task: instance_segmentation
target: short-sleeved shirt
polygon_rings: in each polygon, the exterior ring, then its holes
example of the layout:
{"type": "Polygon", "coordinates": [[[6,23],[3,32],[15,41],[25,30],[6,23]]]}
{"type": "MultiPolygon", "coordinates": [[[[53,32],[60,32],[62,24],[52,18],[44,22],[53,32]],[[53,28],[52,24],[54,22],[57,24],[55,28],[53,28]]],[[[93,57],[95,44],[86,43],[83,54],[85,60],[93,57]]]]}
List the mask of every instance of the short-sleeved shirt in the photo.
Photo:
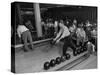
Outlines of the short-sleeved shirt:
{"type": "Polygon", "coordinates": [[[22,25],[19,25],[17,28],[17,32],[19,37],[21,37],[22,33],[28,30],[29,30],[26,26],[22,25]]]}
{"type": "Polygon", "coordinates": [[[93,37],[97,37],[97,31],[95,29],[91,31],[91,36],[93,37]]]}
{"type": "Polygon", "coordinates": [[[84,38],[85,39],[86,38],[86,34],[84,30],[80,28],[77,28],[76,33],[78,38],[84,38]]]}
{"type": "Polygon", "coordinates": [[[63,25],[62,29],[63,28],[62,38],[69,36],[70,34],[68,27],[63,25]]]}
{"type": "Polygon", "coordinates": [[[56,20],[54,23],[54,27],[56,28],[58,26],[58,22],[56,20]]]}

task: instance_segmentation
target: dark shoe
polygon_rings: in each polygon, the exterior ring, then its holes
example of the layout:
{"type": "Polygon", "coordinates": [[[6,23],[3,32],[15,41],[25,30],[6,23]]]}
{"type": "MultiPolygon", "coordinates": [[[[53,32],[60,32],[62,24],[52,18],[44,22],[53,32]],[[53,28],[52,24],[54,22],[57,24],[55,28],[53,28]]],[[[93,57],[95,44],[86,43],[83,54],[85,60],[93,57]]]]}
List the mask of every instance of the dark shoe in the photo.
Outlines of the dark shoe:
{"type": "Polygon", "coordinates": [[[33,51],[35,49],[33,48],[30,50],[33,51]]]}
{"type": "Polygon", "coordinates": [[[29,51],[24,49],[24,52],[28,52],[29,51]]]}

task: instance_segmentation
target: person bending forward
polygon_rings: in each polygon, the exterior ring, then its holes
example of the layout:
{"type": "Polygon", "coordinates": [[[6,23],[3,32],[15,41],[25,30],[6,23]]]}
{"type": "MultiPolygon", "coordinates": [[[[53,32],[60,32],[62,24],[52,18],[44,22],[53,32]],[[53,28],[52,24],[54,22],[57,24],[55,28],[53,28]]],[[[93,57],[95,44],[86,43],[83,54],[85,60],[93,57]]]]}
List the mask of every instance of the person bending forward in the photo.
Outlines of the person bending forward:
{"type": "Polygon", "coordinates": [[[18,25],[17,30],[18,35],[21,40],[23,41],[24,45],[24,51],[28,51],[31,50],[28,46],[28,40],[30,44],[32,49],[33,49],[32,38],[31,34],[28,28],[24,25],[18,25]]]}
{"type": "Polygon", "coordinates": [[[74,51],[76,48],[73,44],[70,37],[70,33],[68,28],[66,27],[68,26],[65,26],[62,20],[61,20],[59,24],[60,29],[57,35],[53,40],[54,41],[57,43],[61,40],[63,39],[64,41],[63,50],[63,54],[64,56],[66,52],[68,47],[71,47],[74,51]]]}

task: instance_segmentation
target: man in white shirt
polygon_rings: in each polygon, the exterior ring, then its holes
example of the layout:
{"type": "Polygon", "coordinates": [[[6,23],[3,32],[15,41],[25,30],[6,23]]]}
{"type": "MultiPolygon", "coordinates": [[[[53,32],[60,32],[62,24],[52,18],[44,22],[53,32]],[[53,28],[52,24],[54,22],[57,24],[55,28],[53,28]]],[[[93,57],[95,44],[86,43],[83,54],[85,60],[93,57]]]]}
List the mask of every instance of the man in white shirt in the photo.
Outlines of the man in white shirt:
{"type": "Polygon", "coordinates": [[[64,41],[63,50],[63,54],[64,56],[66,52],[68,47],[71,47],[74,51],[76,48],[73,44],[70,37],[70,33],[68,28],[66,28],[68,27],[64,25],[63,20],[60,20],[60,21],[59,25],[60,29],[57,35],[53,40],[53,41],[57,43],[61,40],[63,39],[64,41]]]}
{"type": "Polygon", "coordinates": [[[22,40],[24,44],[24,49],[25,47],[24,51],[28,51],[31,50],[28,46],[28,40],[30,44],[32,49],[33,49],[32,38],[31,34],[28,28],[24,25],[18,25],[17,30],[18,35],[21,40],[22,38],[22,40]]]}

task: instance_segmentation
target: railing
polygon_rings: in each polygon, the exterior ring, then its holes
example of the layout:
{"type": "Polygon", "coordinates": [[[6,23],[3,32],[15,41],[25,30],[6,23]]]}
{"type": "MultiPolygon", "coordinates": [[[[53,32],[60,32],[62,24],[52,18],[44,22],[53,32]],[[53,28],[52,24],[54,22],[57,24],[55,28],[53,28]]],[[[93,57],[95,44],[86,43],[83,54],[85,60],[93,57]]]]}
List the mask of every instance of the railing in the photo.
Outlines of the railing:
{"type": "MultiPolygon", "coordinates": [[[[43,42],[52,40],[52,38],[47,38],[49,39],[37,40],[39,41],[34,41],[33,44],[35,44],[43,42]]],[[[17,48],[25,46],[23,44],[19,44],[17,45],[11,45],[11,47],[17,48]]],[[[27,43],[28,46],[30,43],[27,43]]]]}

